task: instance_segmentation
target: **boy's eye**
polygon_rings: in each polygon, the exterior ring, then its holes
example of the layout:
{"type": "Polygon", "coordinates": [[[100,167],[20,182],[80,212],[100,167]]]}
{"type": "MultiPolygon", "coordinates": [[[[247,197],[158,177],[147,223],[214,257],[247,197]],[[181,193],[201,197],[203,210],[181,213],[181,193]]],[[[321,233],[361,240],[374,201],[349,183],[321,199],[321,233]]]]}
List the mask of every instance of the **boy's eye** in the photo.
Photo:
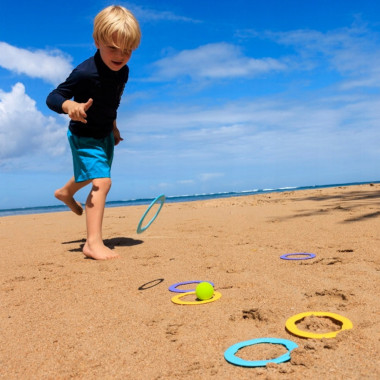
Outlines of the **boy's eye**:
{"type": "Polygon", "coordinates": [[[122,52],[123,55],[128,55],[128,56],[132,54],[132,49],[126,49],[122,51],[121,50],[120,48],[110,45],[106,47],[108,48],[108,49],[113,52],[119,51],[122,52]]]}

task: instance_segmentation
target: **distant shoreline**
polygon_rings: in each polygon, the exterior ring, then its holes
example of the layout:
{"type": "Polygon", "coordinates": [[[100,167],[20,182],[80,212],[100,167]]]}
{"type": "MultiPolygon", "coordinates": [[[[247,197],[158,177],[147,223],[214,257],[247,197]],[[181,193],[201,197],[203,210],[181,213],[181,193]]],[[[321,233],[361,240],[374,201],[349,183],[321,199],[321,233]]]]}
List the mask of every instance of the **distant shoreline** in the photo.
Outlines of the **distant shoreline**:
{"type": "MultiPolygon", "coordinates": [[[[337,184],[318,185],[294,187],[283,187],[275,189],[270,188],[266,189],[260,189],[246,190],[238,192],[230,191],[232,192],[205,193],[189,195],[166,196],[166,203],[172,203],[191,202],[203,200],[223,198],[237,197],[260,194],[285,192],[290,191],[308,190],[341,187],[364,185],[380,183],[380,181],[369,181],[367,182],[357,182],[337,184]]],[[[0,209],[0,217],[9,216],[38,214],[69,211],[69,208],[64,205],[51,205],[49,206],[41,206],[17,208],[5,209],[0,209]]],[[[141,198],[128,200],[108,201],[106,204],[106,208],[115,207],[121,207],[141,205],[146,205],[151,203],[156,198],[141,198]]]]}

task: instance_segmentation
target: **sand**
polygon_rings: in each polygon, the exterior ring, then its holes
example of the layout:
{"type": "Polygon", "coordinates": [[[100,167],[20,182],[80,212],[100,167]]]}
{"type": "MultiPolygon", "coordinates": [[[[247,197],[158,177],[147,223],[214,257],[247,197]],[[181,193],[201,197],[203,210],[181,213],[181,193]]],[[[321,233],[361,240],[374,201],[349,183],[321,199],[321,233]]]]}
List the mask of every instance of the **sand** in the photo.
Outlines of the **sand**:
{"type": "MultiPolygon", "coordinates": [[[[4,217],[0,218],[1,249],[0,256],[0,378],[13,379],[253,379],[378,379],[380,375],[380,306],[379,296],[380,258],[380,184],[365,185],[278,193],[184,203],[165,204],[155,222],[142,234],[136,234],[136,227],[147,206],[106,208],[104,223],[104,236],[107,245],[121,255],[120,259],[102,262],[86,259],[81,252],[85,236],[85,219],[68,212],[4,217]],[[233,366],[224,359],[224,351],[235,343],[265,337],[288,339],[298,344],[288,362],[255,368],[233,366]],[[354,323],[352,329],[339,332],[335,338],[309,339],[293,335],[285,329],[285,321],[294,315],[308,311],[321,311],[339,314],[354,323]],[[167,289],[176,282],[210,280],[222,297],[214,302],[198,305],[176,305],[170,301],[175,294],[167,289]],[[280,255],[296,252],[314,253],[317,257],[307,260],[281,260],[280,255]]],[[[268,360],[286,353],[283,345],[262,344],[242,348],[237,355],[246,360],[268,360]]],[[[297,326],[303,330],[318,333],[340,330],[341,326],[337,321],[321,317],[307,317],[297,326]]],[[[195,301],[194,296],[185,296],[184,301],[195,301]]],[[[192,289],[195,285],[186,285],[178,289],[192,289]]]]}

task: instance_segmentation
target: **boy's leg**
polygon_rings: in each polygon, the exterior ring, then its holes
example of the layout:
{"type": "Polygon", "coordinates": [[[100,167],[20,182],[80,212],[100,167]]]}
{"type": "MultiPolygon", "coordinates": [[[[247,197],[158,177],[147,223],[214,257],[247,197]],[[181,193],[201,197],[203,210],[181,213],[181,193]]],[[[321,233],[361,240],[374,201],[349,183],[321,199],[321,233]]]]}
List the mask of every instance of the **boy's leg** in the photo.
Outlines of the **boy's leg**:
{"type": "Polygon", "coordinates": [[[76,192],[91,182],[91,180],[80,182],[75,182],[74,176],[61,188],[56,190],[54,194],[56,198],[60,200],[66,204],[74,213],[78,215],[82,215],[83,209],[80,203],[76,201],[73,197],[76,192]]]}
{"type": "Polygon", "coordinates": [[[110,249],[104,245],[102,237],[102,224],[104,212],[106,198],[111,186],[111,178],[97,178],[92,181],[92,188],[87,199],[86,204],[87,240],[83,249],[84,256],[99,260],[104,260],[119,257],[119,255],[115,253],[110,249]]]}

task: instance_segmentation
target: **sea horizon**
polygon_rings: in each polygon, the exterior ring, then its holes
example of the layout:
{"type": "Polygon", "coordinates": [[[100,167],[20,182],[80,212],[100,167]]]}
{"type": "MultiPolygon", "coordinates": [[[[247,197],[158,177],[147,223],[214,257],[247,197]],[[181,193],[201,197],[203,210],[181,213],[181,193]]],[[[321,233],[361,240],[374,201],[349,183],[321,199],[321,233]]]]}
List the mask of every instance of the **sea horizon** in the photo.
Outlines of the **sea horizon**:
{"type": "MultiPolygon", "coordinates": [[[[258,194],[275,193],[290,191],[294,191],[318,189],[347,186],[353,186],[380,183],[380,181],[370,181],[366,182],[357,182],[317,185],[304,186],[294,187],[290,186],[277,188],[273,188],[257,189],[237,191],[193,194],[191,195],[179,195],[165,196],[165,202],[170,203],[190,202],[203,200],[223,198],[237,197],[254,195],[258,194]]],[[[39,214],[44,213],[63,212],[71,210],[66,205],[62,204],[63,205],[55,205],[39,206],[4,209],[0,209],[0,217],[9,216],[22,215],[39,214]]],[[[124,200],[108,201],[106,203],[106,208],[134,206],[139,205],[149,205],[156,197],[151,198],[145,198],[124,200]]]]}

